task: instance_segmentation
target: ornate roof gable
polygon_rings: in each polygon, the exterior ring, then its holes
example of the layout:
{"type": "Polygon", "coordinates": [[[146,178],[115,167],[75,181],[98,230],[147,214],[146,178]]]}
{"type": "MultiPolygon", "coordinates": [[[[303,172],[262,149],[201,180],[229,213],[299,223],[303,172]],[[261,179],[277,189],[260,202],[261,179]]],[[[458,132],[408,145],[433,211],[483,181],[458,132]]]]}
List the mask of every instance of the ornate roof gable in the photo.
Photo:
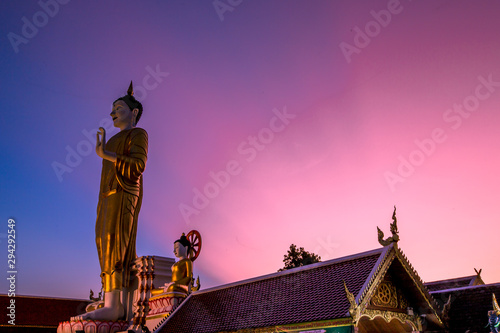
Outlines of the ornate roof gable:
{"type": "MultiPolygon", "coordinates": [[[[348,314],[352,316],[356,326],[363,317],[371,319],[381,317],[388,322],[396,318],[402,323],[410,324],[416,330],[422,330],[422,324],[434,327],[443,327],[437,304],[430,294],[416,271],[406,257],[398,247],[396,242],[391,242],[385,248],[360,291],[356,296],[354,302],[350,301],[351,305],[348,314]]],[[[346,287],[347,298],[349,299],[349,292],[346,287]]]]}

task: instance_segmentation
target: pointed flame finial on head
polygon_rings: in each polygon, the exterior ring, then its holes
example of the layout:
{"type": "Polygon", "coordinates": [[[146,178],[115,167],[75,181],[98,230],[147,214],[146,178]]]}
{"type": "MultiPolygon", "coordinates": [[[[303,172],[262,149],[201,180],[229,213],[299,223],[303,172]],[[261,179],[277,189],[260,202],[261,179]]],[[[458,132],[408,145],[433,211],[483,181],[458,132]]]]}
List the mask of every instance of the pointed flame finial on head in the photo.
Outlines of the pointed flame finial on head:
{"type": "Polygon", "coordinates": [[[186,237],[185,233],[182,233],[181,237],[173,243],[179,242],[182,245],[186,247],[188,247],[188,253],[191,247],[191,244],[188,238],[186,237]]]}
{"type": "Polygon", "coordinates": [[[127,93],[129,96],[133,96],[134,94],[133,88],[133,84],[132,79],[129,86],[129,87],[127,91],[127,93]]]}

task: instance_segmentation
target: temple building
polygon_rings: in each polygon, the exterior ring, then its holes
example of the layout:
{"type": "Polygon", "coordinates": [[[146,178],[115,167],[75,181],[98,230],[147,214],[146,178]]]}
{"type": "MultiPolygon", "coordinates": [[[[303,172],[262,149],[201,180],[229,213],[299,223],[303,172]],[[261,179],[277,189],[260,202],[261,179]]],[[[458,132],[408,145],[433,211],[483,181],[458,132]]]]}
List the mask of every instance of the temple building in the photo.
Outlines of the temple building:
{"type": "Polygon", "coordinates": [[[284,271],[257,278],[206,290],[191,294],[168,319],[159,332],[250,332],[289,332],[296,331],[329,332],[409,332],[426,330],[439,331],[445,328],[440,316],[438,306],[411,265],[397,246],[391,245],[379,249],[284,271]]]}
{"type": "Polygon", "coordinates": [[[381,332],[489,332],[488,319],[493,325],[491,331],[499,332],[493,326],[499,322],[500,310],[494,295],[500,293],[500,283],[485,285],[480,275],[481,271],[476,271],[476,275],[460,278],[424,283],[403,252],[398,246],[399,234],[397,227],[396,210],[394,210],[391,226],[391,236],[385,239],[382,231],[378,228],[378,240],[383,247],[374,250],[283,271],[243,281],[192,293],[154,328],[156,332],[194,332],[198,333],[227,332],[241,333],[246,332],[264,333],[281,332],[339,333],[344,332],[376,333],[381,332]]]}
{"type": "Polygon", "coordinates": [[[345,257],[322,262],[193,293],[170,315],[157,332],[207,332],[322,332],[326,333],[355,332],[464,332],[490,332],[484,327],[488,323],[487,312],[492,309],[491,297],[492,293],[500,294],[500,284],[485,285],[481,284],[449,289],[450,284],[465,279],[483,282],[478,275],[460,279],[432,282],[433,289],[427,288],[401,250],[394,243],[382,248],[345,257]],[[454,295],[449,309],[442,313],[449,294],[454,295]],[[441,286],[448,289],[439,290],[441,286]]]}
{"type": "Polygon", "coordinates": [[[477,275],[455,279],[432,282],[426,284],[431,295],[436,301],[442,311],[441,315],[447,326],[449,332],[490,332],[491,330],[486,327],[488,320],[488,314],[493,321],[491,312],[497,312],[496,319],[498,325],[498,304],[492,299],[492,295],[500,295],[500,283],[484,284],[480,276],[480,270],[477,275]]]}

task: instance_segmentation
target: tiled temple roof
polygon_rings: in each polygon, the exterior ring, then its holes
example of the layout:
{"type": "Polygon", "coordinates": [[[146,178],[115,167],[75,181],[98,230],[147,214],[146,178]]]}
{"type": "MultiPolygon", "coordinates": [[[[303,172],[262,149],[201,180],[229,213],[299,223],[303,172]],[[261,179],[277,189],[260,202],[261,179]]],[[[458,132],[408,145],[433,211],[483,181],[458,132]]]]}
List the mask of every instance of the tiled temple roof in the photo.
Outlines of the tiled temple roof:
{"type": "Polygon", "coordinates": [[[438,303],[441,309],[451,296],[450,307],[448,315],[449,317],[448,323],[450,332],[465,332],[469,330],[472,332],[486,332],[489,330],[485,327],[489,321],[487,315],[489,310],[493,310],[492,301],[492,293],[496,294],[497,298],[500,296],[500,283],[462,287],[431,292],[431,294],[438,303]]]}
{"type": "Polygon", "coordinates": [[[389,249],[388,247],[301,267],[231,284],[197,292],[190,295],[162,326],[159,332],[194,332],[201,333],[235,331],[240,329],[255,328],[349,317],[349,303],[346,297],[343,280],[355,297],[364,289],[374,274],[380,261],[389,249]]]}
{"type": "Polygon", "coordinates": [[[468,276],[464,277],[451,279],[435,281],[425,283],[425,285],[429,291],[445,290],[448,289],[464,287],[484,284],[481,278],[477,275],[468,276]]]}

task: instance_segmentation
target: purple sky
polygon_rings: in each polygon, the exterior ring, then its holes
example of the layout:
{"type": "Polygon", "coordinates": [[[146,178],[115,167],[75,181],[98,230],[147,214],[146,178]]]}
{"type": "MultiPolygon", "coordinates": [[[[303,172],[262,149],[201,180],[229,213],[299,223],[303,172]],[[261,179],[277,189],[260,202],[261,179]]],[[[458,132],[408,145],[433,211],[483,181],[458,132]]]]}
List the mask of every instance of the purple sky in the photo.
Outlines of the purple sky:
{"type": "MultiPolygon", "coordinates": [[[[7,272],[7,220],[12,217],[16,222],[17,294],[85,298],[100,287],[99,267],[94,240],[94,231],[101,162],[94,151],[95,132],[102,121],[109,121],[112,101],[125,93],[131,78],[145,110],[139,125],[148,131],[150,144],[137,244],[138,255],[172,256],[173,242],[183,232],[198,229],[203,237],[203,251],[193,267],[204,288],[274,272],[283,265],[282,259],[291,242],[319,254],[326,260],[378,248],[376,225],[388,235],[393,206],[397,204],[400,245],[424,281],[472,275],[480,267],[486,283],[500,282],[500,268],[493,259],[498,247],[500,168],[500,78],[499,1],[394,1],[169,1],[149,3],[132,1],[41,1],[4,1],[0,4],[2,101],[1,124],[0,241],[5,252],[2,269],[7,272]]],[[[0,279],[0,294],[8,291],[7,281],[0,279]]]]}

